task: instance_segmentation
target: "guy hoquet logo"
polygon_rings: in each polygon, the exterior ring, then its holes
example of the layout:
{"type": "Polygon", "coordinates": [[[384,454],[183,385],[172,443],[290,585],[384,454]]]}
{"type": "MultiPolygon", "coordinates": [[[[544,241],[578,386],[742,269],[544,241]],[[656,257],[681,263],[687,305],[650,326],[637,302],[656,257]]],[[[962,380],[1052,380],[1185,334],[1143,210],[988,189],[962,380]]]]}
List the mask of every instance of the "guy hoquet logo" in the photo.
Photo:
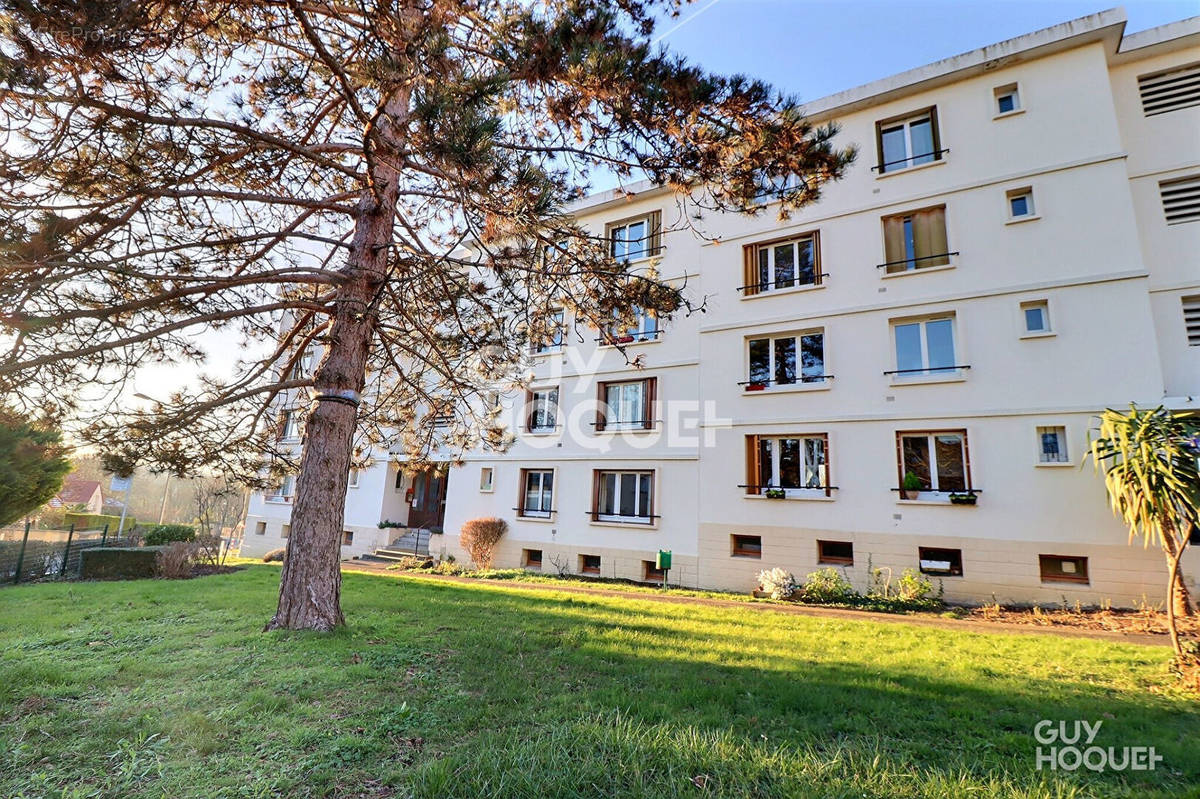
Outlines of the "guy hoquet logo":
{"type": "Polygon", "coordinates": [[[1085,720],[1067,721],[1055,721],[1044,719],[1036,723],[1032,733],[1039,744],[1036,754],[1036,769],[1073,771],[1083,768],[1093,771],[1135,771],[1154,770],[1163,759],[1152,746],[1100,746],[1095,743],[1103,721],[1090,722],[1085,720]]]}

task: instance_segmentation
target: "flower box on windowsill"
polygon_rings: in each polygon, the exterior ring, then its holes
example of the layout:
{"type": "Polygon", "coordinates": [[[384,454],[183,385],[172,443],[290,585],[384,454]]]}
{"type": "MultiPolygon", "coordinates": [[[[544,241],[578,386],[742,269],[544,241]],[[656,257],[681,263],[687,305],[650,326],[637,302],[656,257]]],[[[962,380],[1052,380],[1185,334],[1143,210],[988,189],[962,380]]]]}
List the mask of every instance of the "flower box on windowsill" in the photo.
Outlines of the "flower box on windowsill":
{"type": "Polygon", "coordinates": [[[787,495],[785,490],[781,488],[769,488],[764,492],[764,496],[769,499],[785,499],[787,495]]]}
{"type": "Polygon", "coordinates": [[[974,506],[977,502],[977,497],[974,493],[966,492],[961,493],[955,492],[949,495],[950,504],[961,505],[967,505],[974,506]]]}
{"type": "Polygon", "coordinates": [[[625,344],[634,343],[635,337],[631,335],[623,335],[621,336],[617,336],[612,339],[614,344],[625,344]]]}
{"type": "Polygon", "coordinates": [[[762,391],[766,389],[766,383],[750,383],[745,386],[745,390],[749,392],[752,391],[762,391]]]}

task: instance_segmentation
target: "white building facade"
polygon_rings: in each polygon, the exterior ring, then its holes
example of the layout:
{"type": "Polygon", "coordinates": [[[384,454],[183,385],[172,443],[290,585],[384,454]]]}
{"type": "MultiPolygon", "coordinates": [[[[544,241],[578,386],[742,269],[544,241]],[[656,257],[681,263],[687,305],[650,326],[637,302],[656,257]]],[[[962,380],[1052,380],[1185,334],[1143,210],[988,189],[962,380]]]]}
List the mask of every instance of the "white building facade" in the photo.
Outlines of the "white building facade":
{"type": "MultiPolygon", "coordinates": [[[[414,505],[445,511],[430,549],[460,557],[456,532],[467,519],[494,515],[510,522],[495,565],[647,581],[662,579],[653,562],[659,549],[673,552],[672,584],[749,591],[759,570],[780,566],[799,575],[832,565],[865,589],[872,569],[919,569],[941,584],[949,601],[1135,603],[1164,596],[1163,557],[1134,544],[1108,510],[1101,480],[1083,457],[1093,417],[1106,407],[1144,406],[1200,411],[1200,17],[1124,37],[1122,12],[1108,11],[955,57],[811,103],[809,117],[841,124],[840,142],[858,144],[859,160],[817,203],[781,220],[769,204],[759,216],[707,214],[688,230],[672,193],[644,185],[592,197],[575,210],[583,225],[609,236],[635,269],[644,261],[707,308],[704,314],[641,322],[637,329],[577,334],[567,318],[564,339],[536,354],[528,393],[503,398],[518,440],[508,452],[472,455],[439,485],[417,486],[390,462],[363,471],[347,502],[348,557],[390,542],[414,505]]],[[[289,504],[253,497],[244,552],[280,547],[289,504]]],[[[1184,560],[1189,577],[1200,571],[1200,555],[1184,560]]]]}

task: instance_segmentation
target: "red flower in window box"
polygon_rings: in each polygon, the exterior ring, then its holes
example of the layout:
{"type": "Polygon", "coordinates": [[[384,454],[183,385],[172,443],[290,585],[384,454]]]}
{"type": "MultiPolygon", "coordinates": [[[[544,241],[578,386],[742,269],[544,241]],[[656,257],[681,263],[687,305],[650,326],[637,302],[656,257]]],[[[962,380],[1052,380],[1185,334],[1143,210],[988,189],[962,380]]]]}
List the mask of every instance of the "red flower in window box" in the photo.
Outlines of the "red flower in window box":
{"type": "Polygon", "coordinates": [[[759,382],[751,382],[746,385],[745,388],[746,391],[761,391],[766,388],[766,384],[759,382]]]}
{"type": "Polygon", "coordinates": [[[622,335],[614,338],[614,343],[619,344],[626,344],[631,343],[635,340],[633,335],[622,335]]]}

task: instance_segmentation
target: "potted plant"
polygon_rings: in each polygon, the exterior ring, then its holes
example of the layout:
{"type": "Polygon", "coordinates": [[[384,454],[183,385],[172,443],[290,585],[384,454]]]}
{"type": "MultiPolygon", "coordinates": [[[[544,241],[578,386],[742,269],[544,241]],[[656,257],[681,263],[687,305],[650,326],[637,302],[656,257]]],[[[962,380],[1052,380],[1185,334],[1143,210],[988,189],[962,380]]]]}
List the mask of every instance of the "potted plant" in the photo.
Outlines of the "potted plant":
{"type": "Polygon", "coordinates": [[[974,492],[968,491],[966,492],[953,492],[949,495],[950,503],[958,505],[975,505],[977,501],[977,496],[974,492]]]}
{"type": "Polygon", "coordinates": [[[635,340],[633,335],[620,335],[615,338],[615,343],[620,344],[626,344],[631,343],[635,340]]]}
{"type": "Polygon", "coordinates": [[[909,471],[904,474],[900,493],[903,500],[914,500],[918,498],[919,493],[923,486],[921,479],[915,472],[909,471]]]}
{"type": "Polygon", "coordinates": [[[765,492],[765,497],[772,499],[782,499],[786,498],[786,493],[784,489],[780,488],[767,488],[765,492]]]}

